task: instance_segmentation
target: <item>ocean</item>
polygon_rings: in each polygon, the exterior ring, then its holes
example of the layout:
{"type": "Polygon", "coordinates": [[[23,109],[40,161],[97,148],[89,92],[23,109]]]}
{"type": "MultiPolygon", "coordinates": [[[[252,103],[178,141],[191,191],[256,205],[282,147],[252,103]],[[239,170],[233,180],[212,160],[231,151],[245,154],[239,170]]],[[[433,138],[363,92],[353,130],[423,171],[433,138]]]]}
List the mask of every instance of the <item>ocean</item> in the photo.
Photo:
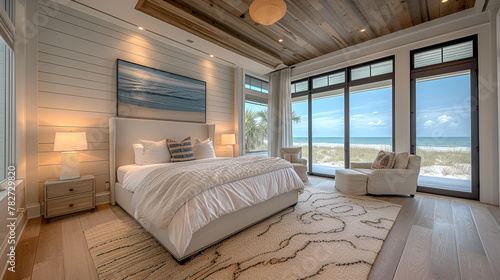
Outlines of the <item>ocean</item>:
{"type": "Polygon", "coordinates": [[[206,100],[205,92],[206,88],[205,82],[192,79],[134,64],[123,61],[119,61],[118,94],[118,101],[139,106],[167,110],[197,112],[205,112],[206,100]]]}
{"type": "MultiPolygon", "coordinates": [[[[417,146],[444,147],[470,147],[470,143],[471,139],[470,137],[417,137],[417,146]]],[[[392,145],[392,137],[352,137],[350,141],[351,144],[378,145],[392,145]]],[[[313,137],[313,144],[318,144],[322,143],[329,144],[344,144],[344,137],[313,137]]],[[[293,137],[293,142],[300,144],[308,144],[308,137],[293,137]]]]}

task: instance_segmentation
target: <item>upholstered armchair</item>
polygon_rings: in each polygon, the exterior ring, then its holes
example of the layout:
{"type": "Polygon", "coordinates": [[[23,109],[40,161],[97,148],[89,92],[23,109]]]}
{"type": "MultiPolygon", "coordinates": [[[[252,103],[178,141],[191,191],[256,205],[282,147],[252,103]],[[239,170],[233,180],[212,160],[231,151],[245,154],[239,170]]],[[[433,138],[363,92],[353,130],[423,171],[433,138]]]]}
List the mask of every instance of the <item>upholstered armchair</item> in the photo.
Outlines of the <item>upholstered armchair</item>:
{"type": "Polygon", "coordinates": [[[290,147],[288,148],[280,148],[280,158],[282,158],[290,162],[292,165],[295,171],[301,179],[304,182],[308,181],[307,170],[308,170],[307,163],[308,163],[307,159],[302,157],[302,149],[301,147],[295,148],[290,147]]]}
{"type": "Polygon", "coordinates": [[[421,161],[421,157],[416,155],[410,155],[408,159],[408,164],[406,169],[371,169],[372,163],[367,163],[351,162],[351,170],[367,175],[366,192],[370,194],[380,195],[384,194],[405,195],[409,195],[414,196],[417,188],[417,182],[420,170],[421,161]]]}

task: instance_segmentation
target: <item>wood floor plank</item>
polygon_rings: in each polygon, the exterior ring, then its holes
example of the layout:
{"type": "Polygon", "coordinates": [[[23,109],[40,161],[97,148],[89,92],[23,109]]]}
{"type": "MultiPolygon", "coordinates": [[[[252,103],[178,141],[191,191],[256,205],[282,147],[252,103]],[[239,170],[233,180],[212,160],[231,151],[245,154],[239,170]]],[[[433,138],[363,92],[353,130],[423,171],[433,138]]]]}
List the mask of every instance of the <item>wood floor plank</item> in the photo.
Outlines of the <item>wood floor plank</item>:
{"type": "Polygon", "coordinates": [[[500,228],[491,214],[485,206],[477,203],[469,205],[473,217],[484,249],[487,257],[490,262],[490,265],[495,279],[500,279],[500,228]]]}
{"type": "Polygon", "coordinates": [[[94,264],[90,257],[80,220],[77,216],[64,221],[61,226],[62,230],[63,262],[64,260],[64,275],[65,279],[85,280],[89,279],[98,279],[94,264]]]}
{"type": "Polygon", "coordinates": [[[38,244],[42,218],[36,218],[28,220],[28,221],[24,230],[21,237],[19,237],[18,243],[15,250],[16,256],[16,268],[15,273],[7,270],[5,274],[4,279],[15,279],[19,280],[23,279],[31,279],[31,273],[33,266],[36,253],[36,248],[38,244]]]}
{"type": "Polygon", "coordinates": [[[500,226],[500,206],[488,205],[486,206],[489,211],[493,217],[496,221],[499,226],[500,226]]]}
{"type": "Polygon", "coordinates": [[[105,204],[101,205],[99,205],[91,212],[85,214],[81,216],[80,221],[81,221],[82,229],[84,230],[88,228],[102,224],[116,219],[116,215],[111,211],[110,206],[111,205],[105,204]]]}
{"type": "Polygon", "coordinates": [[[456,243],[455,230],[453,220],[453,213],[450,199],[439,198],[436,198],[436,203],[434,223],[432,235],[431,258],[430,277],[434,279],[461,279],[460,274],[459,260],[458,260],[456,243]]]}
{"type": "Polygon", "coordinates": [[[479,236],[469,207],[466,202],[455,200],[452,203],[453,212],[458,255],[460,268],[460,272],[462,279],[493,279],[491,268],[479,236]]]}
{"type": "Polygon", "coordinates": [[[62,224],[64,221],[60,220],[55,222],[47,223],[46,221],[42,222],[42,226],[40,232],[39,243],[36,252],[36,256],[32,276],[33,280],[51,279],[55,280],[64,279],[64,268],[62,238],[62,224]]]}
{"type": "Polygon", "coordinates": [[[416,195],[415,198],[398,198],[393,197],[387,202],[390,202],[402,205],[402,207],[394,224],[385,241],[383,246],[380,251],[370,272],[368,279],[373,280],[381,280],[390,279],[394,276],[400,259],[403,252],[412,226],[415,220],[415,216],[420,204],[420,195],[416,195]]]}
{"type": "Polygon", "coordinates": [[[428,279],[430,272],[431,251],[432,235],[433,230],[424,226],[413,225],[410,232],[408,239],[395,274],[393,279],[397,280],[402,279],[406,280],[417,279],[428,279]]]}
{"type": "Polygon", "coordinates": [[[114,206],[110,206],[111,211],[114,213],[118,220],[119,219],[130,217],[120,206],[116,205],[114,206]]]}

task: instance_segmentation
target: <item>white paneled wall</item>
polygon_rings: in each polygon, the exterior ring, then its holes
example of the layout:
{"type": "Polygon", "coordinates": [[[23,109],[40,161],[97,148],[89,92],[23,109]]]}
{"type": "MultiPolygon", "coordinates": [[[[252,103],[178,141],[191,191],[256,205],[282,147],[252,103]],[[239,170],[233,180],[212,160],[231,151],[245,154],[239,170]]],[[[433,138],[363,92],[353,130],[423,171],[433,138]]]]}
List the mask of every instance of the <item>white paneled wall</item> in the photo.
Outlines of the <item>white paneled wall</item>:
{"type": "Polygon", "coordinates": [[[97,179],[97,193],[105,192],[105,182],[109,180],[109,161],[108,118],[116,115],[116,60],[121,59],[207,82],[207,123],[216,123],[216,152],[218,156],[225,156],[225,147],[220,145],[220,133],[234,133],[234,71],[232,67],[222,65],[147,37],[140,31],[131,31],[95,17],[62,5],[57,10],[40,2],[38,12],[49,20],[39,26],[38,41],[38,135],[40,199],[43,194],[41,187],[47,178],[58,177],[60,168],[60,152],[53,152],[54,135],[58,131],[86,131],[90,150],[80,152],[80,169],[82,174],[86,173],[95,175],[97,179]]]}

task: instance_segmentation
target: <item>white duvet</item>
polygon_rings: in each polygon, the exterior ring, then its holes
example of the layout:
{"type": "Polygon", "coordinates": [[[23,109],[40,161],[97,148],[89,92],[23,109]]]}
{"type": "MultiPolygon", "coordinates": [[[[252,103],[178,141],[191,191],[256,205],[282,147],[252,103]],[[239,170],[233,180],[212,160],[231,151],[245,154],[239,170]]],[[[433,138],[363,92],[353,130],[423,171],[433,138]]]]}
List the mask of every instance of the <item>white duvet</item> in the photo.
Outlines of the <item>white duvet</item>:
{"type": "MultiPolygon", "coordinates": [[[[235,181],[217,186],[209,189],[203,192],[191,199],[180,208],[175,214],[168,225],[167,230],[170,240],[180,255],[182,256],[190,243],[193,234],[207,224],[225,214],[231,213],[248,206],[254,205],[286,192],[304,187],[303,183],[291,167],[270,172],[260,175],[235,181]]],[[[135,196],[142,191],[137,188],[145,177],[153,171],[162,168],[175,165],[177,163],[165,163],[145,166],[136,166],[128,170],[123,179],[123,188],[133,192],[135,196]]],[[[146,229],[152,226],[145,224],[146,229]]],[[[197,164],[201,161],[197,159],[197,164]]]]}

